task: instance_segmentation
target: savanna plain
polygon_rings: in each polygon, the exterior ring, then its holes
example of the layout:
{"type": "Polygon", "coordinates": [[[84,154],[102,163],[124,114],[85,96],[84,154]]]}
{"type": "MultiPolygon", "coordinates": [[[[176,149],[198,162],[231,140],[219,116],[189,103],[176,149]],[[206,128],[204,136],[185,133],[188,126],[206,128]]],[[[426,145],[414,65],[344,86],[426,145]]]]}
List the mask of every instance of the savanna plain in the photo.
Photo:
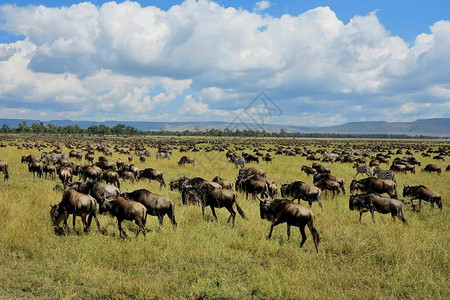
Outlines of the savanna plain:
{"type": "MultiPolygon", "coordinates": [[[[40,137],[9,135],[2,138],[6,147],[0,148],[0,159],[8,162],[10,177],[6,182],[0,173],[0,299],[450,299],[449,233],[450,215],[450,172],[445,172],[449,157],[444,162],[421,156],[422,151],[414,151],[415,144],[436,150],[441,146],[450,146],[448,141],[410,140],[406,141],[374,140],[345,140],[285,139],[149,138],[96,137],[40,137]],[[390,215],[375,214],[375,224],[366,212],[360,224],[358,212],[349,210],[349,185],[356,172],[349,163],[319,163],[332,170],[332,174],[345,179],[347,194],[332,197],[322,193],[323,210],[314,202],[312,206],[316,227],[322,240],[317,254],[310,232],[306,230],[308,239],[303,247],[299,247],[301,238],[297,227],[292,228],[291,240],[287,240],[285,223],[275,227],[272,239],[266,240],[271,223],[260,218],[259,200],[245,199],[245,194],[237,192],[237,201],[247,215],[248,221],[237,215],[235,228],[226,222],[229,214],[225,209],[216,209],[218,221],[214,221],[209,206],[204,219],[199,205],[183,205],[178,190],[171,191],[168,186],[161,188],[156,181],[121,182],[121,192],[142,188],[170,197],[176,204],[175,214],[179,227],[174,231],[168,219],[160,227],[156,217],[149,216],[147,220],[147,236],[134,238],[135,224],[125,220],[123,226],[131,238],[120,239],[116,220],[108,215],[100,215],[99,220],[105,231],[102,235],[93,224],[88,234],[82,231],[81,219],[77,219],[76,228],[67,235],[56,235],[50,219],[50,205],[60,202],[63,192],[55,187],[61,181],[33,177],[26,164],[21,163],[21,156],[31,154],[39,157],[43,151],[50,152],[59,142],[63,153],[68,153],[68,139],[72,145],[105,145],[112,151],[115,145],[128,150],[136,142],[146,146],[152,156],[142,163],[135,155],[133,163],[142,170],[149,167],[163,171],[166,183],[184,176],[211,179],[217,175],[234,182],[239,169],[227,159],[223,151],[204,152],[205,147],[218,144],[232,150],[239,146],[251,154],[255,148],[265,153],[270,148],[288,147],[313,150],[324,149],[328,151],[356,147],[358,151],[376,145],[405,152],[409,148],[422,164],[414,174],[396,173],[399,199],[404,201],[403,210],[409,225],[405,226],[399,220],[393,221],[390,215]],[[421,212],[413,212],[408,198],[401,196],[405,184],[412,185],[422,184],[442,195],[443,211],[423,201],[421,212]],[[159,143],[173,146],[171,160],[154,158],[159,143]],[[184,142],[194,144],[201,151],[182,153],[176,147],[184,142]],[[441,166],[442,174],[424,172],[420,169],[430,162],[441,166]],[[176,164],[183,155],[194,158],[197,164],[181,166],[176,164]],[[44,149],[16,147],[24,143],[37,143],[48,144],[44,149]]],[[[289,156],[272,152],[273,163],[250,163],[245,165],[263,169],[278,185],[299,180],[312,185],[312,178],[299,170],[304,165],[311,166],[312,162],[300,155],[289,156]]],[[[127,155],[114,152],[108,159],[115,162],[119,158],[127,162],[127,155]]],[[[88,164],[85,160],[72,160],[78,164],[88,164]]],[[[382,164],[381,169],[388,169],[390,165],[382,164]]],[[[393,154],[392,159],[405,156],[393,154]]],[[[96,151],[95,158],[103,154],[96,151]]]]}

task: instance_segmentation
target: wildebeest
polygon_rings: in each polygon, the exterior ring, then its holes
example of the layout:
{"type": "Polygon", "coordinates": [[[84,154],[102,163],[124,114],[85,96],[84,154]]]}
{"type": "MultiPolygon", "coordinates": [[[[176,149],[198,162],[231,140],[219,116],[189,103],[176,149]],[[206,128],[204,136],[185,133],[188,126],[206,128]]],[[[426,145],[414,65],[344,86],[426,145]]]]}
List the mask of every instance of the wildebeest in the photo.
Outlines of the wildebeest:
{"type": "Polygon", "coordinates": [[[301,171],[305,172],[308,175],[313,175],[317,174],[317,172],[314,168],[303,165],[301,168],[301,171]]]}
{"type": "Polygon", "coordinates": [[[101,168],[97,166],[93,165],[93,166],[85,166],[81,172],[81,177],[85,180],[89,179],[96,180],[100,180],[102,172],[101,168]]]}
{"type": "Polygon", "coordinates": [[[287,223],[287,232],[288,240],[290,237],[290,226],[294,226],[298,227],[302,236],[300,247],[302,247],[306,240],[305,227],[307,225],[313,237],[314,244],[317,252],[320,241],[320,237],[314,225],[314,215],[311,209],[296,204],[287,199],[274,199],[267,198],[263,199],[259,199],[260,203],[260,215],[261,219],[266,219],[272,222],[269,234],[266,238],[270,239],[272,235],[273,229],[277,224],[287,223]]]}
{"type": "Polygon", "coordinates": [[[152,193],[145,189],[139,189],[132,192],[125,193],[121,194],[127,198],[140,203],[144,205],[147,210],[147,214],[158,217],[159,224],[163,226],[163,217],[167,214],[172,223],[174,231],[177,227],[177,223],[175,219],[175,203],[167,197],[160,195],[152,193]]]}
{"type": "Polygon", "coordinates": [[[404,197],[408,196],[412,196],[411,203],[414,209],[415,207],[413,200],[419,199],[419,210],[420,212],[421,205],[421,201],[423,200],[431,203],[431,207],[434,207],[434,203],[436,203],[438,207],[442,210],[442,201],[441,196],[440,194],[429,189],[424,186],[425,185],[411,186],[405,185],[403,191],[403,195],[404,197]]]}
{"type": "Polygon", "coordinates": [[[233,185],[230,181],[219,176],[215,176],[212,180],[212,182],[215,182],[221,185],[223,189],[228,189],[232,190],[233,189],[233,185]]]}
{"type": "Polygon", "coordinates": [[[262,177],[266,177],[266,171],[254,167],[250,167],[248,168],[244,168],[239,170],[239,177],[242,178],[246,178],[255,174],[260,176],[262,177]]]}
{"type": "Polygon", "coordinates": [[[320,199],[321,191],[318,187],[309,185],[301,181],[298,181],[287,184],[283,184],[280,189],[282,197],[291,196],[293,201],[297,199],[299,204],[301,199],[308,202],[311,208],[313,201],[317,201],[320,207],[323,209],[323,206],[320,199]]]}
{"type": "Polygon", "coordinates": [[[38,177],[42,177],[43,173],[43,169],[44,167],[43,163],[37,162],[32,162],[34,163],[29,163],[28,168],[29,172],[33,172],[33,177],[35,177],[36,173],[38,177]]]}
{"type": "Polygon", "coordinates": [[[238,204],[236,199],[236,195],[233,191],[226,189],[219,189],[207,184],[201,187],[193,189],[196,195],[201,201],[202,211],[203,218],[204,216],[205,207],[210,206],[213,215],[216,220],[218,220],[217,216],[215,212],[215,208],[220,208],[224,207],[231,213],[227,221],[228,223],[232,218],[232,228],[235,224],[235,219],[236,213],[233,208],[233,204],[235,204],[238,212],[243,219],[246,219],[245,213],[238,204]]]}
{"type": "Polygon", "coordinates": [[[119,174],[116,172],[111,170],[107,170],[103,175],[104,180],[105,178],[106,183],[114,184],[115,185],[120,189],[119,174]]]}
{"type": "Polygon", "coordinates": [[[393,180],[388,180],[378,179],[374,177],[369,177],[359,180],[353,179],[350,186],[350,191],[352,194],[357,190],[367,193],[376,193],[381,194],[386,193],[392,198],[397,199],[398,197],[396,188],[396,184],[393,180]]]}
{"type": "Polygon", "coordinates": [[[313,179],[313,183],[315,184],[321,180],[326,179],[334,181],[338,183],[342,192],[345,196],[346,192],[345,187],[345,180],[341,178],[335,176],[328,173],[321,173],[323,174],[318,174],[314,175],[313,179]]]}
{"type": "Polygon", "coordinates": [[[154,180],[160,183],[160,187],[165,186],[166,186],[164,179],[163,172],[156,170],[152,168],[147,168],[141,171],[140,172],[139,177],[142,178],[147,178],[150,182],[150,180],[154,180]]]}
{"type": "Polygon", "coordinates": [[[72,181],[73,176],[73,172],[71,168],[69,167],[60,167],[58,170],[58,174],[59,178],[65,187],[66,187],[68,183],[72,181]]]}
{"type": "Polygon", "coordinates": [[[236,190],[241,190],[245,191],[246,195],[246,199],[248,199],[248,194],[251,194],[253,200],[256,200],[256,195],[265,192],[269,193],[267,183],[263,180],[244,179],[240,179],[238,178],[235,185],[236,190]]]}
{"type": "Polygon", "coordinates": [[[8,180],[9,179],[8,164],[6,161],[0,160],[0,173],[1,171],[4,175],[4,181],[8,180]]]}
{"type": "Polygon", "coordinates": [[[37,163],[41,160],[39,158],[34,156],[30,154],[31,155],[26,156],[22,156],[21,161],[21,163],[37,163]]]}
{"type": "Polygon", "coordinates": [[[441,174],[441,167],[438,166],[434,164],[427,164],[422,170],[422,171],[426,171],[432,173],[430,172],[435,172],[439,174],[441,174]]]}
{"type": "Polygon", "coordinates": [[[141,231],[145,237],[146,231],[145,227],[147,214],[147,210],[145,206],[138,202],[133,201],[121,196],[112,198],[106,200],[101,203],[100,208],[100,213],[108,212],[117,218],[120,237],[127,237],[126,233],[122,227],[121,223],[125,220],[135,221],[135,222],[138,227],[136,237],[137,237],[141,231]]]}
{"type": "Polygon", "coordinates": [[[321,190],[324,191],[328,191],[332,192],[332,199],[334,198],[336,193],[339,194],[340,190],[340,186],[338,182],[327,179],[323,179],[314,184],[321,190]]]}
{"type": "Polygon", "coordinates": [[[312,168],[316,170],[318,174],[327,173],[331,173],[331,170],[330,169],[323,166],[317,163],[313,163],[312,166],[312,168]]]}
{"type": "Polygon", "coordinates": [[[106,198],[112,198],[120,196],[120,191],[115,185],[107,184],[93,180],[89,180],[84,182],[75,182],[69,183],[69,187],[75,189],[79,192],[91,195],[95,198],[97,202],[101,204],[106,198]]]}
{"type": "Polygon", "coordinates": [[[86,232],[88,231],[93,217],[96,222],[98,228],[101,232],[100,224],[97,218],[97,202],[92,196],[78,192],[74,189],[70,189],[64,192],[61,202],[59,204],[50,206],[52,207],[50,213],[53,225],[58,226],[63,219],[64,223],[66,234],[68,229],[67,224],[67,220],[70,214],[74,215],[73,216],[73,228],[75,228],[75,222],[76,216],[80,216],[83,224],[84,230],[86,232]],[[88,219],[86,223],[86,216],[88,216],[88,219]]]}
{"type": "Polygon", "coordinates": [[[46,164],[45,165],[43,169],[44,174],[45,172],[45,179],[47,179],[48,174],[51,180],[52,179],[54,180],[56,176],[56,167],[54,165],[46,164]]]}
{"type": "Polygon", "coordinates": [[[182,156],[177,164],[181,166],[186,164],[190,164],[195,165],[195,159],[187,157],[188,156],[182,156]]]}
{"type": "Polygon", "coordinates": [[[361,222],[361,218],[363,213],[369,211],[371,214],[373,222],[375,222],[374,217],[374,211],[384,214],[390,213],[394,221],[396,216],[406,225],[408,224],[404,216],[402,206],[404,205],[400,201],[383,197],[378,194],[374,193],[366,194],[351,195],[349,201],[349,210],[358,210],[360,213],[359,221],[361,222]]]}

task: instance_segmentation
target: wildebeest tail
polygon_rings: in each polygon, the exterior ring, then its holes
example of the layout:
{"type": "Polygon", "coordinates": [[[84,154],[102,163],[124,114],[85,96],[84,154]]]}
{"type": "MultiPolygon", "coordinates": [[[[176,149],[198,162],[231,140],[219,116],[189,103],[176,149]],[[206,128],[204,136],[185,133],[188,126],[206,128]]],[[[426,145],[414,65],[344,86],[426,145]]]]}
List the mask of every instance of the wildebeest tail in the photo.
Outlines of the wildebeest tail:
{"type": "Polygon", "coordinates": [[[9,179],[8,165],[6,165],[5,168],[5,174],[4,179],[5,181],[9,179]]]}
{"type": "Polygon", "coordinates": [[[409,225],[407,221],[404,216],[403,212],[403,208],[401,206],[400,209],[399,213],[401,217],[401,221],[404,223],[402,224],[409,225]]]}
{"type": "Polygon", "coordinates": [[[142,223],[144,227],[146,226],[147,214],[147,212],[145,208],[143,208],[143,219],[142,223]]]}
{"type": "Polygon", "coordinates": [[[118,189],[120,189],[120,182],[119,177],[115,178],[118,180],[116,180],[118,189]]]}
{"type": "Polygon", "coordinates": [[[247,219],[247,218],[244,212],[238,204],[237,200],[236,199],[236,194],[234,194],[234,202],[235,202],[238,213],[240,214],[243,219],[247,219]]]}
{"type": "Polygon", "coordinates": [[[170,218],[173,226],[174,228],[174,230],[177,225],[177,223],[175,217],[175,205],[176,204],[172,203],[171,208],[171,214],[170,218]]]}

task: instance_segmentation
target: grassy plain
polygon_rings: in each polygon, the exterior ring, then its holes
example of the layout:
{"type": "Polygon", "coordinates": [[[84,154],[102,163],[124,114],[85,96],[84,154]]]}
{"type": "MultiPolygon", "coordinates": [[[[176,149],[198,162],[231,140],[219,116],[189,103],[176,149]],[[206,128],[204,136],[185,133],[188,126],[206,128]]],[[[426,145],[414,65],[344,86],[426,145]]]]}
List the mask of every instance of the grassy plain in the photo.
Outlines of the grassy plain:
{"type": "MultiPolygon", "coordinates": [[[[317,229],[321,237],[320,252],[316,255],[310,232],[303,248],[299,248],[300,234],[296,229],[288,242],[285,225],[276,226],[272,240],[265,240],[270,223],[260,219],[258,203],[238,193],[238,201],[250,220],[245,222],[237,215],[235,229],[225,222],[229,214],[223,209],[217,210],[219,221],[214,223],[208,207],[206,220],[202,219],[201,210],[199,206],[182,206],[179,194],[167,187],[160,190],[156,182],[143,181],[123,184],[122,191],[144,188],[170,197],[177,204],[176,215],[179,229],[174,232],[168,219],[160,229],[155,217],[148,217],[146,238],[119,240],[116,221],[109,216],[100,216],[100,223],[107,228],[107,234],[102,236],[93,225],[89,234],[81,233],[81,220],[77,220],[77,231],[67,236],[55,236],[49,217],[50,205],[60,201],[62,192],[53,191],[56,181],[33,178],[26,165],[20,163],[20,155],[39,154],[38,149],[18,150],[14,147],[0,148],[0,158],[9,163],[11,177],[9,181],[0,181],[0,299],[268,299],[450,299],[450,229],[450,171],[438,175],[419,171],[415,174],[397,175],[398,189],[400,196],[404,184],[423,184],[443,195],[444,210],[431,209],[429,203],[423,203],[421,213],[413,213],[409,204],[403,208],[410,226],[404,226],[397,220],[394,224],[390,216],[377,214],[373,225],[369,214],[364,214],[362,224],[358,222],[358,213],[348,209],[348,196],[324,197],[324,210],[313,204],[317,229]]],[[[164,172],[167,183],[182,176],[200,176],[211,180],[216,174],[233,181],[238,170],[225,159],[225,153],[188,152],[188,156],[195,158],[198,162],[196,166],[179,167],[176,162],[184,154],[175,150],[171,160],[155,160],[153,147],[152,156],[143,164],[135,158],[135,163],[139,168],[152,167],[164,172]]],[[[279,184],[300,180],[312,184],[312,178],[300,172],[301,165],[312,165],[305,157],[276,155],[273,164],[248,164],[266,169],[268,178],[274,179],[279,184]]],[[[335,175],[345,178],[347,191],[355,170],[351,168],[351,164],[324,163],[335,175]]],[[[449,162],[437,162],[414,154],[424,164],[436,163],[444,168],[449,162]]],[[[125,222],[125,231],[134,231],[136,227],[130,222],[125,222]]],[[[126,156],[114,153],[111,159],[115,161],[119,156],[126,162],[126,156]]],[[[275,139],[265,142],[276,143],[275,139]]]]}

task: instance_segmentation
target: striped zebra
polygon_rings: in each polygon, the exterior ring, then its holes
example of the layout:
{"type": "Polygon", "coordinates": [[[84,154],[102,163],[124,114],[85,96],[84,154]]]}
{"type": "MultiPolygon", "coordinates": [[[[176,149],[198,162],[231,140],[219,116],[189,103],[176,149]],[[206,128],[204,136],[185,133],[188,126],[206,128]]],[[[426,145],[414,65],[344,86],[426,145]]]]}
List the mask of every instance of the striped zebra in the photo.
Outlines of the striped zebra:
{"type": "Polygon", "coordinates": [[[239,157],[238,157],[235,155],[234,155],[230,157],[230,162],[234,163],[236,168],[237,167],[240,166],[242,168],[244,168],[245,160],[243,158],[239,157]]]}
{"type": "Polygon", "coordinates": [[[394,171],[390,170],[383,170],[376,166],[373,170],[373,175],[375,175],[380,179],[388,179],[393,181],[396,182],[395,173],[394,171]]]}
{"type": "Polygon", "coordinates": [[[353,178],[356,178],[357,175],[361,173],[361,174],[365,174],[369,176],[369,177],[372,176],[371,173],[370,167],[366,165],[361,165],[363,166],[358,165],[358,163],[354,163],[353,168],[356,168],[357,172],[353,178]]]}

